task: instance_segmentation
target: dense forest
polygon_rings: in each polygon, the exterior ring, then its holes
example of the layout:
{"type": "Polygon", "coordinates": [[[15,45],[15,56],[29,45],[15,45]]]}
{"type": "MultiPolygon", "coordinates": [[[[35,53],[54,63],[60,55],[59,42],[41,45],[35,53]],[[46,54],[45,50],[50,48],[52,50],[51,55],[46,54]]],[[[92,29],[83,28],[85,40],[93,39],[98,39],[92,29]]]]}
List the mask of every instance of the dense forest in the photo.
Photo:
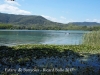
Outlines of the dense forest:
{"type": "Polygon", "coordinates": [[[31,15],[18,15],[10,14],[0,13],[0,29],[13,29],[11,30],[16,29],[20,29],[35,30],[99,30],[100,28],[100,23],[92,22],[74,22],[66,24],[55,22],[51,22],[53,21],[48,20],[41,16],[31,15]]]}

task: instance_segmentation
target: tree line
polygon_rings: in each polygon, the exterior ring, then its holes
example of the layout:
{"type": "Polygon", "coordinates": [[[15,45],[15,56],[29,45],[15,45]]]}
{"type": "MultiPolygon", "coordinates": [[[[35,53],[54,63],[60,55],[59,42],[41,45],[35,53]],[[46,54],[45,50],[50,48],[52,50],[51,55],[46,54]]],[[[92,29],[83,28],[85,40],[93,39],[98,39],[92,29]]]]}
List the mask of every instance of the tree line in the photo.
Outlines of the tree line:
{"type": "Polygon", "coordinates": [[[35,25],[37,24],[31,25],[16,25],[8,24],[0,23],[0,29],[9,29],[13,30],[16,29],[20,29],[33,30],[87,30],[91,31],[96,30],[100,30],[100,26],[84,26],[70,25],[71,24],[65,25],[35,25]]]}

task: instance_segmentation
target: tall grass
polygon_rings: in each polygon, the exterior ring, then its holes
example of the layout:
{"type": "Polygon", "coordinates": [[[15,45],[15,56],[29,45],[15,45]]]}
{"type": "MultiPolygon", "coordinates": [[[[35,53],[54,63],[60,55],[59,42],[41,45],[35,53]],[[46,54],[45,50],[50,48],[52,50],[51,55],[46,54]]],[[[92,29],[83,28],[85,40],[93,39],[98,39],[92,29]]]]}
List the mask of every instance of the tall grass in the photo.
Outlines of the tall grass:
{"type": "Polygon", "coordinates": [[[95,47],[100,46],[100,31],[93,31],[89,33],[87,33],[85,34],[83,40],[83,44],[93,46],[95,47]]]}

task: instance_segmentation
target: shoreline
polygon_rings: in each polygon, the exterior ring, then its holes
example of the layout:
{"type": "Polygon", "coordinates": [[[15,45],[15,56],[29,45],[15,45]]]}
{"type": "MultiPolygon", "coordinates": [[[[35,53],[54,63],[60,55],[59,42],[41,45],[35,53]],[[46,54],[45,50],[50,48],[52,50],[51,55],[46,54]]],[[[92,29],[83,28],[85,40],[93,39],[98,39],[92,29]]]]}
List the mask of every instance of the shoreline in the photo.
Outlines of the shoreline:
{"type": "MultiPolygon", "coordinates": [[[[79,45],[73,45],[75,46],[71,45],[46,45],[40,44],[42,45],[21,45],[9,47],[5,46],[0,46],[0,62],[1,60],[0,65],[1,69],[0,72],[5,72],[4,70],[8,68],[10,69],[14,68],[13,69],[23,68],[22,69],[24,68],[29,69],[34,69],[32,68],[37,67],[37,69],[46,68],[45,71],[48,67],[49,70],[52,66],[52,68],[60,68],[64,69],[69,68],[69,69],[73,68],[75,70],[69,71],[73,74],[77,72],[79,72],[83,70],[84,68],[84,71],[87,67],[90,71],[89,74],[93,69],[94,73],[99,73],[100,66],[99,61],[100,63],[100,54],[98,52],[94,54],[91,54],[95,52],[89,53],[93,50],[91,50],[92,49],[96,52],[95,50],[100,48],[95,47],[97,48],[91,46],[79,45]],[[89,49],[90,47],[90,50],[89,49]]],[[[21,71],[20,75],[23,73],[21,71]]],[[[41,73],[43,72],[38,72],[41,73]]]]}

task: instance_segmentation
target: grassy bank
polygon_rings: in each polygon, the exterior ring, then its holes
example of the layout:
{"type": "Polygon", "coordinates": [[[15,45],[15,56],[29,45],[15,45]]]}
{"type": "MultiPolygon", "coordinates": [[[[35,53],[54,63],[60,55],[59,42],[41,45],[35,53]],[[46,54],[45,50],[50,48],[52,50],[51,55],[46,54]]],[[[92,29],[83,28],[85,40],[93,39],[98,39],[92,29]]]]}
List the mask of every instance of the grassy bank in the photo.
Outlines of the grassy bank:
{"type": "Polygon", "coordinates": [[[10,47],[4,46],[0,46],[0,58],[5,57],[13,57],[17,58],[17,56],[23,55],[23,57],[28,58],[27,60],[32,57],[34,57],[39,58],[43,56],[44,57],[59,56],[59,57],[63,56],[67,56],[68,51],[69,52],[73,52],[71,53],[74,54],[78,55],[82,53],[96,53],[100,52],[100,48],[98,45],[98,47],[87,45],[19,45],[17,46],[10,47]]]}
{"type": "Polygon", "coordinates": [[[45,45],[42,44],[38,45],[20,45],[11,47],[12,49],[17,50],[41,50],[39,51],[44,50],[44,52],[52,51],[50,52],[54,51],[63,52],[69,50],[70,50],[77,53],[90,53],[94,52],[97,53],[94,51],[99,51],[100,49],[99,45],[98,47],[90,45],[84,45],[86,44],[80,45],[45,45]]]}

